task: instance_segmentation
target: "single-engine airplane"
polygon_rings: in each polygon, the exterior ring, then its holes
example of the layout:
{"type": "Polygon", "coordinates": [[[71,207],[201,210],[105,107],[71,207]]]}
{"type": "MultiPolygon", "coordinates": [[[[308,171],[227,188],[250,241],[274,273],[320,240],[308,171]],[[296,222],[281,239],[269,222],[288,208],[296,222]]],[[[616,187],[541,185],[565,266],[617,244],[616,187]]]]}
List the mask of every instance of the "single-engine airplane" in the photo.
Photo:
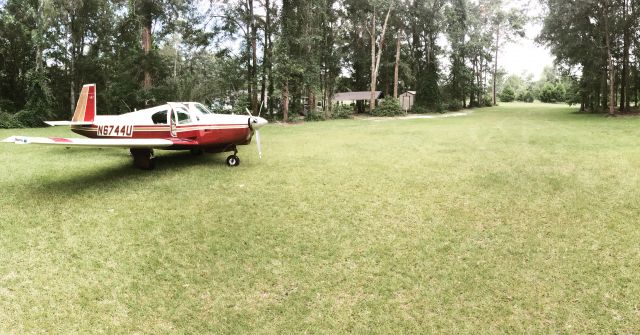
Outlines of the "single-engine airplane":
{"type": "Polygon", "coordinates": [[[54,145],[68,147],[129,148],[135,165],[137,168],[152,170],[155,166],[153,149],[172,150],[190,150],[192,154],[233,152],[226,160],[227,165],[236,166],[240,164],[237,146],[249,144],[255,133],[259,156],[262,157],[259,129],[268,123],[264,118],[254,116],[214,114],[201,104],[193,102],[179,103],[169,103],[120,115],[97,115],[96,102],[96,84],[87,84],[82,88],[73,117],[71,121],[45,121],[52,126],[69,125],[72,131],[88,138],[31,137],[13,136],[3,140],[4,143],[54,145]]]}

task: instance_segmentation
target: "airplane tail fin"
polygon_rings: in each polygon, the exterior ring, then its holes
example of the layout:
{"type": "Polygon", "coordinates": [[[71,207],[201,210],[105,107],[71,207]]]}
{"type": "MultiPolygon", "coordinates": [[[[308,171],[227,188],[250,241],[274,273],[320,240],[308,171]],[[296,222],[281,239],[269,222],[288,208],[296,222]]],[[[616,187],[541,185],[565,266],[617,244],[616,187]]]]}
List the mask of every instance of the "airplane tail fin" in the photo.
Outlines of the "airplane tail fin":
{"type": "Polygon", "coordinates": [[[85,84],[80,93],[75,111],[71,122],[82,122],[93,123],[96,113],[96,84],[85,84]]]}
{"type": "Polygon", "coordinates": [[[50,126],[62,126],[66,125],[70,126],[77,125],[91,125],[94,121],[96,113],[96,84],[85,84],[82,89],[79,96],[74,114],[71,121],[43,121],[50,126]]]}

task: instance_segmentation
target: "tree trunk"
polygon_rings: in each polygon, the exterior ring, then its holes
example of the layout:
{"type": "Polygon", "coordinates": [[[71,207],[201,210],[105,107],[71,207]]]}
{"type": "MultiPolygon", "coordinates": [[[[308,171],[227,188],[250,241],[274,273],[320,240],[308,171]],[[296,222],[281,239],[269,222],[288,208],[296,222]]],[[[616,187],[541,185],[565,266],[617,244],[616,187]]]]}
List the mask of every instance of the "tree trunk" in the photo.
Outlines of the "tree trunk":
{"type": "MultiPolygon", "coordinates": [[[[614,77],[613,58],[610,38],[609,33],[608,13],[604,11],[605,33],[605,38],[607,54],[608,59],[609,75],[609,115],[615,116],[615,96],[614,83],[615,79],[614,77]]],[[[607,0],[605,2],[605,10],[607,10],[609,6],[609,1],[607,0]]]]}
{"type": "Polygon", "coordinates": [[[394,68],[394,79],[393,92],[393,96],[396,100],[398,97],[398,86],[399,74],[400,52],[401,50],[400,45],[401,47],[400,40],[400,34],[399,32],[397,37],[396,44],[396,52],[394,68]]]}
{"type": "Polygon", "coordinates": [[[70,109],[72,117],[75,111],[75,105],[74,107],[75,101],[75,78],[74,80],[75,74],[74,76],[75,70],[75,61],[72,59],[70,62],[70,109]]]}
{"type": "Polygon", "coordinates": [[[268,76],[271,59],[270,58],[270,36],[271,32],[270,13],[270,0],[265,0],[265,9],[266,13],[264,33],[264,39],[263,62],[261,90],[261,106],[264,105],[265,109],[268,109],[268,101],[266,105],[265,103],[267,84],[267,76],[269,81],[271,80],[270,74],[268,78],[268,76]]]}
{"type": "Polygon", "coordinates": [[[378,48],[377,56],[376,57],[375,28],[375,11],[373,17],[372,31],[371,35],[372,49],[372,64],[371,87],[371,94],[369,110],[371,114],[375,106],[376,97],[375,95],[377,80],[377,76],[378,72],[384,44],[384,38],[386,33],[386,29],[389,17],[392,7],[390,5],[385,18],[378,48]]]}
{"type": "MultiPolygon", "coordinates": [[[[476,68],[477,60],[475,57],[472,61],[472,74],[471,83],[473,84],[477,82],[477,72],[476,68]]],[[[470,93],[470,103],[469,101],[470,106],[474,107],[476,102],[475,97],[475,89],[472,89],[470,93]]]]}
{"type": "Polygon", "coordinates": [[[70,19],[68,28],[69,32],[70,52],[69,57],[69,68],[70,88],[69,86],[70,92],[70,112],[73,117],[75,110],[75,79],[76,73],[75,69],[76,53],[75,41],[73,33],[74,19],[70,14],[70,19]]]}
{"type": "Polygon", "coordinates": [[[247,65],[247,85],[250,103],[252,113],[257,113],[257,67],[257,26],[255,21],[254,12],[253,0],[246,0],[245,4],[247,13],[246,30],[246,37],[247,65]]]}
{"type": "Polygon", "coordinates": [[[252,86],[254,89],[252,93],[251,100],[252,107],[254,114],[258,114],[258,99],[257,94],[258,96],[257,87],[257,25],[255,24],[255,20],[252,19],[252,31],[251,35],[252,45],[252,59],[251,74],[252,86]]]}
{"type": "MultiPolygon", "coordinates": [[[[141,40],[142,38],[142,46],[144,54],[147,58],[151,50],[152,42],[152,19],[148,14],[144,20],[144,27],[143,25],[141,40]]],[[[149,67],[149,63],[148,58],[144,70],[144,74],[143,89],[150,89],[152,86],[152,78],[151,73],[149,67]]]]}
{"type": "MultiPolygon", "coordinates": [[[[275,106],[274,105],[271,98],[274,96],[274,91],[273,68],[273,46],[271,30],[271,8],[267,7],[267,20],[268,24],[267,27],[269,31],[269,36],[268,41],[269,45],[268,52],[268,57],[269,61],[267,65],[267,69],[269,81],[268,86],[268,97],[267,103],[270,116],[273,116],[274,112],[273,110],[275,106]]],[[[269,2],[267,0],[267,5],[269,2]]]]}
{"type": "Polygon", "coordinates": [[[375,91],[376,77],[375,73],[376,39],[376,23],[375,6],[374,11],[372,18],[372,24],[370,33],[371,53],[371,76],[370,91],[369,112],[372,113],[374,108],[375,100],[375,91]]]}
{"type": "Polygon", "coordinates": [[[627,110],[630,106],[628,95],[629,63],[630,35],[630,30],[629,19],[627,15],[627,0],[623,0],[623,18],[624,16],[623,27],[624,31],[623,36],[623,64],[621,80],[621,89],[620,110],[623,111],[627,110]]]}
{"type": "Polygon", "coordinates": [[[285,80],[282,91],[282,102],[283,118],[283,122],[288,122],[289,102],[289,81],[285,80]]]}
{"type": "Polygon", "coordinates": [[[307,115],[316,113],[315,112],[316,106],[316,98],[312,88],[310,86],[309,90],[308,99],[308,110],[307,115]]]}
{"type": "Polygon", "coordinates": [[[634,83],[633,88],[634,86],[633,92],[634,90],[634,107],[638,107],[639,98],[638,93],[638,80],[639,82],[638,74],[638,70],[636,69],[633,70],[634,83]]]}
{"type": "Polygon", "coordinates": [[[43,6],[44,0],[39,0],[38,3],[37,15],[36,28],[36,54],[35,58],[36,68],[36,72],[39,72],[41,70],[43,62],[42,44],[43,32],[43,6]]]}
{"type": "Polygon", "coordinates": [[[496,28],[496,42],[495,57],[494,61],[493,82],[493,106],[497,105],[496,93],[497,83],[497,79],[498,57],[499,48],[500,30],[500,25],[498,24],[496,28]]]}

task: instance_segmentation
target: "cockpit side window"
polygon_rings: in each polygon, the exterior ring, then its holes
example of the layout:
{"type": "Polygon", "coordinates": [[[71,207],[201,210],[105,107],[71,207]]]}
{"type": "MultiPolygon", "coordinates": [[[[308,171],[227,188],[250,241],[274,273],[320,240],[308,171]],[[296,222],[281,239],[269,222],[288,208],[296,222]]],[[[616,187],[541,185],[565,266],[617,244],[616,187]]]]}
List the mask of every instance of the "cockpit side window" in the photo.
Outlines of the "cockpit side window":
{"type": "Polygon", "coordinates": [[[203,114],[212,114],[212,112],[203,105],[199,103],[197,103],[193,105],[197,110],[203,114]]]}
{"type": "Polygon", "coordinates": [[[167,110],[162,110],[164,111],[160,111],[153,114],[151,118],[152,118],[153,124],[167,124],[167,110]]]}
{"type": "Polygon", "coordinates": [[[174,109],[177,115],[177,123],[180,124],[185,124],[193,122],[188,112],[184,108],[180,107],[174,109]]]}

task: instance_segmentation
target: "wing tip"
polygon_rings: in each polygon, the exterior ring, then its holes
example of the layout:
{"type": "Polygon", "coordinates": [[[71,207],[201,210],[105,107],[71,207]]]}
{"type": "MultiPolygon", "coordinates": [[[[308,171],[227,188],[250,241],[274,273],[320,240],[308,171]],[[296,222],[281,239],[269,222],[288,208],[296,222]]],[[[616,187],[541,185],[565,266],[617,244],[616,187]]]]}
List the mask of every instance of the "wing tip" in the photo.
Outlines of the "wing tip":
{"type": "Polygon", "coordinates": [[[14,136],[11,136],[1,141],[5,143],[26,144],[29,144],[30,142],[28,137],[14,136]]]}

